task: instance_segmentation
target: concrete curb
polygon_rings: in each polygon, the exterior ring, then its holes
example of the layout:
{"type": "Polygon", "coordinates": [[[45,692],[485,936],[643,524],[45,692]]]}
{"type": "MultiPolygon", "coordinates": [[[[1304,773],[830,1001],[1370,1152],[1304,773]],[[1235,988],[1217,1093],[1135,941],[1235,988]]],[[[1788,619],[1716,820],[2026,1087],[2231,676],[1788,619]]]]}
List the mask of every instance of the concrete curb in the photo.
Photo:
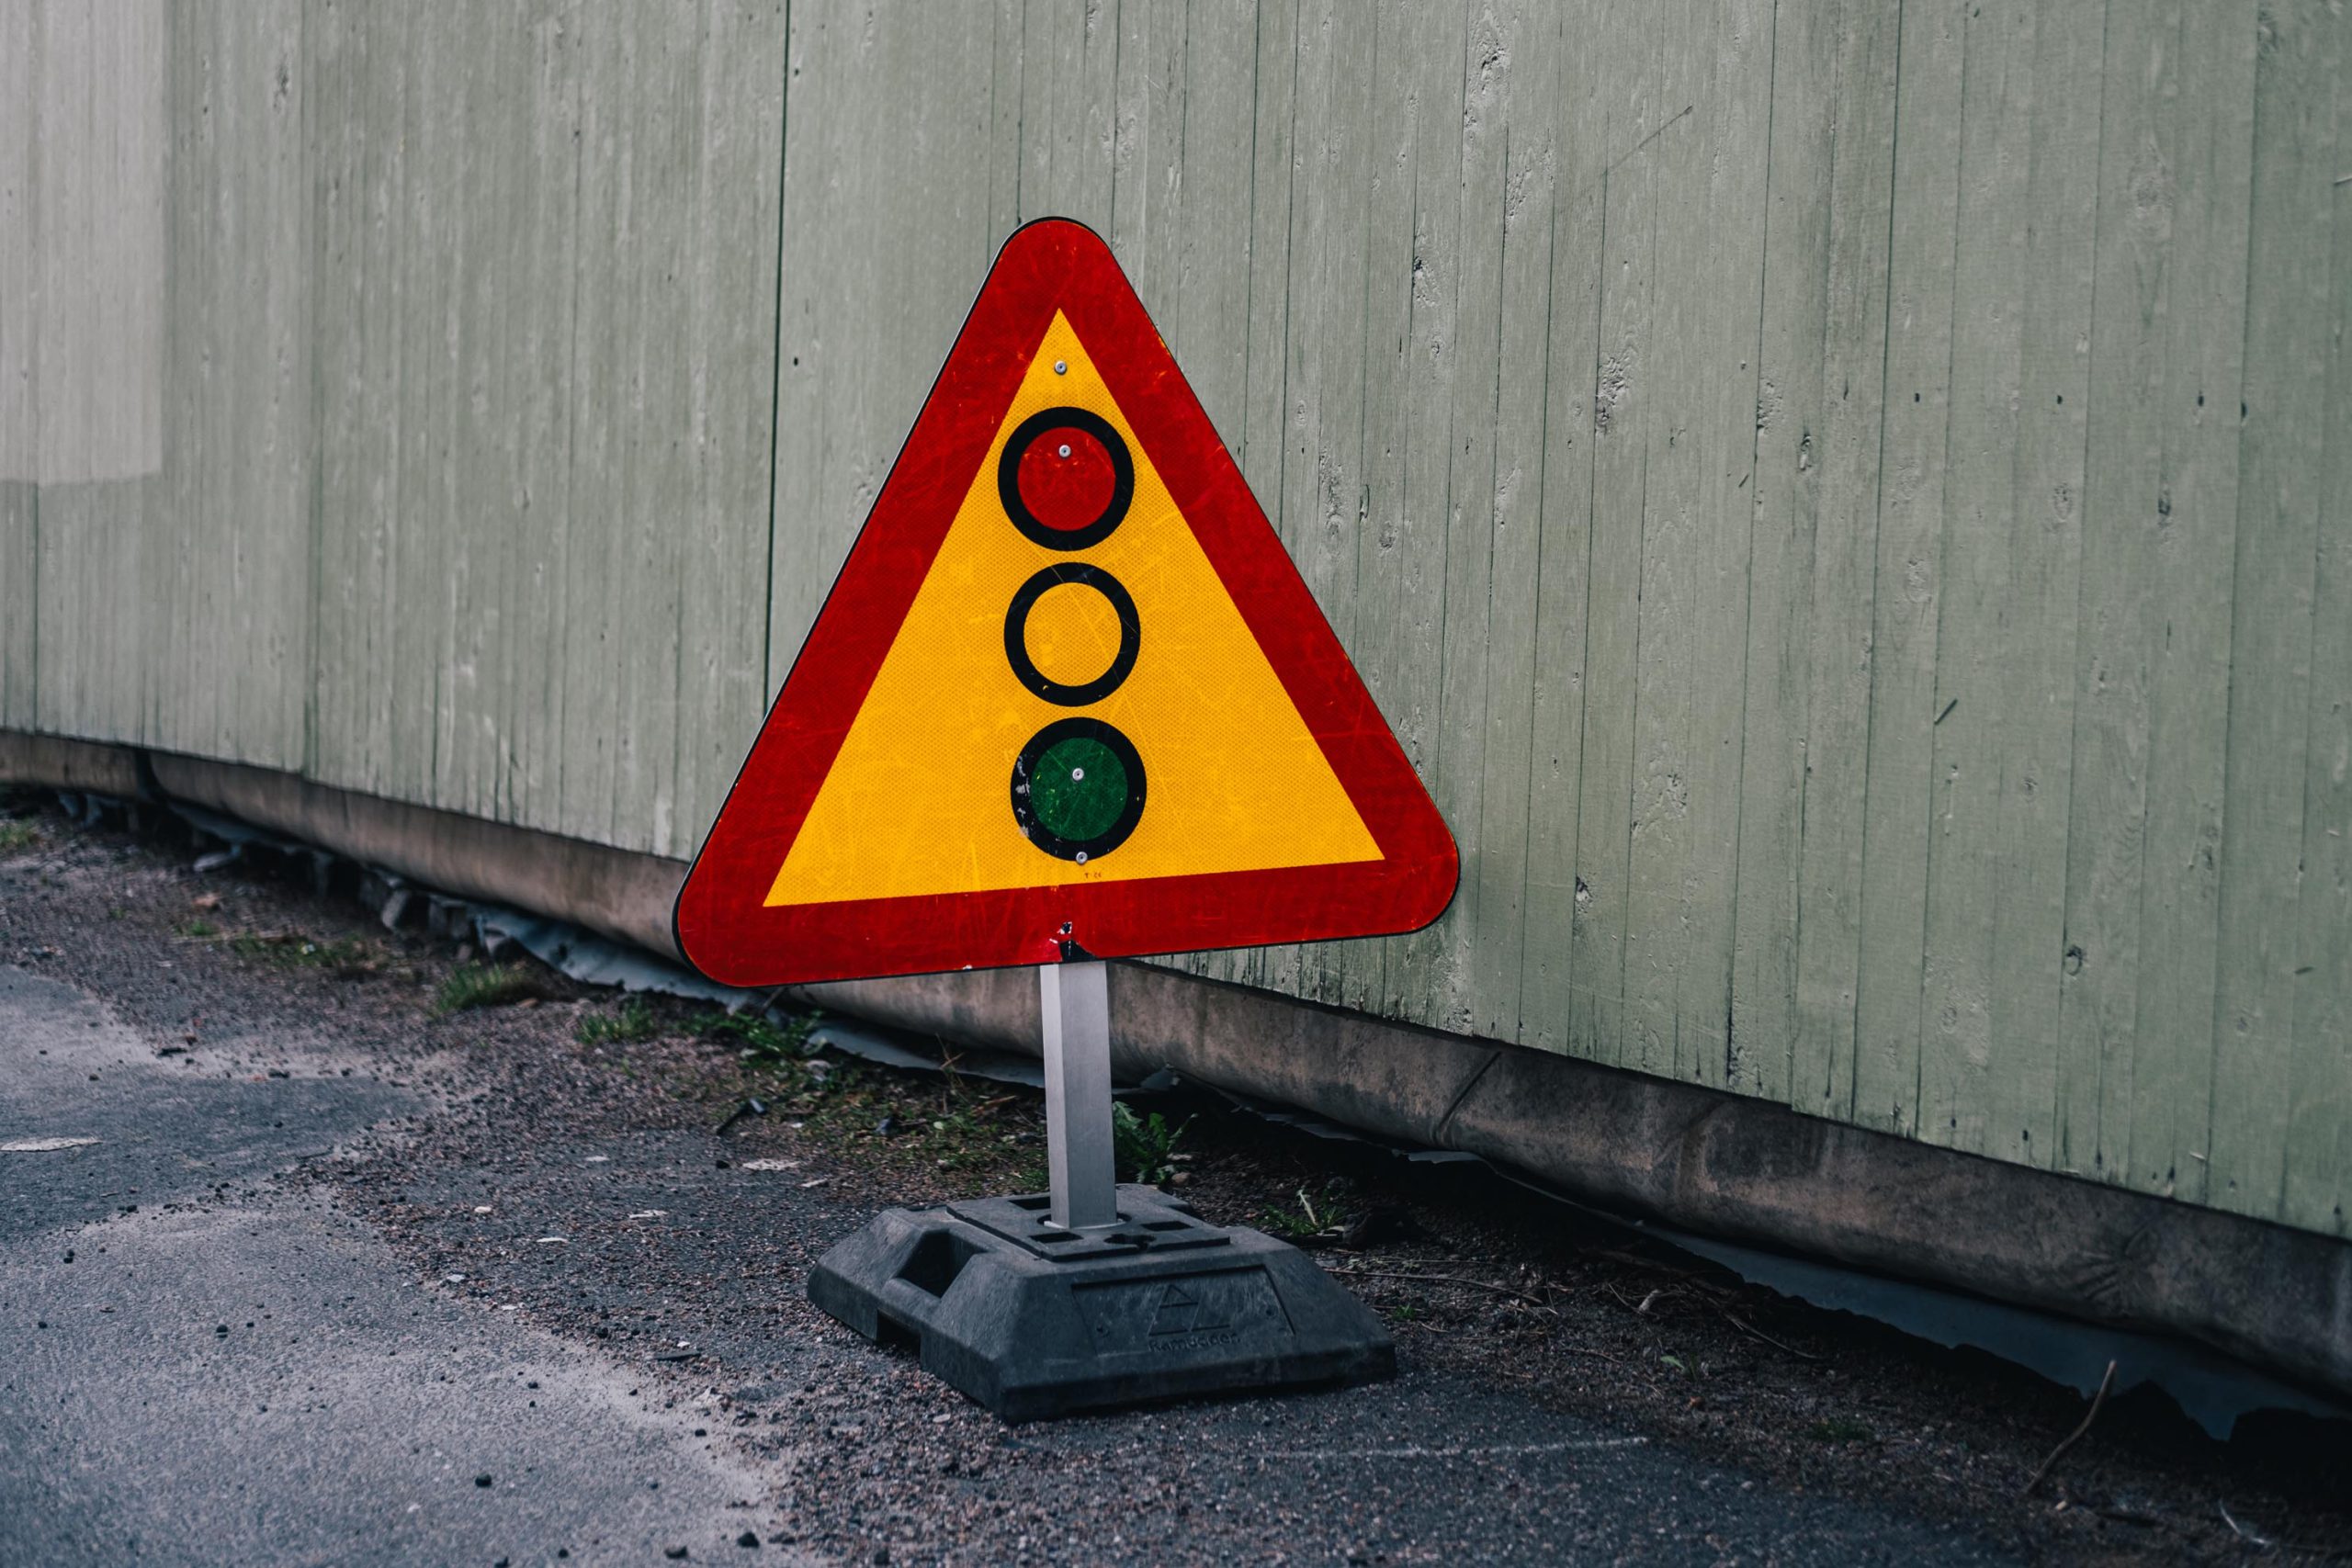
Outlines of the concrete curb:
{"type": "MultiPolygon", "coordinates": [[[[1805,1117],[1787,1108],[1515,1047],[1414,1028],[1137,964],[1114,965],[1114,1056],[1135,1077],[1164,1066],[1212,1085],[1293,1104],[1391,1139],[1474,1153],[1599,1202],[1730,1240],[1771,1246],[2096,1322],[2187,1337],[2319,1390],[2352,1395],[2352,1243],[1805,1117]]],[[[0,730],[0,780],[118,795],[136,794],[143,770],[164,794],[327,847],[433,886],[559,917],[675,958],[669,917],[684,863],[320,785],[282,772],[0,730]]],[[[810,1002],[888,1025],[1035,1055],[1038,1023],[1035,980],[1017,969],[807,987],[810,1002]]]]}

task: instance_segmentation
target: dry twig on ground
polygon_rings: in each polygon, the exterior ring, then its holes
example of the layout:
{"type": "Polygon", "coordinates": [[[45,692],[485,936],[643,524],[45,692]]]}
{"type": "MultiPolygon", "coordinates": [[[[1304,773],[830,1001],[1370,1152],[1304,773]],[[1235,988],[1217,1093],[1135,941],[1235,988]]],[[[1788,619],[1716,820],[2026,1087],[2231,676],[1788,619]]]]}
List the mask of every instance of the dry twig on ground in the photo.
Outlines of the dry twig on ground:
{"type": "Polygon", "coordinates": [[[2098,1416],[2110,1387],[2116,1370],[2116,1362],[2111,1359],[2108,1364],[2090,1407],[2080,1424],[2052,1450],[2027,1483],[2020,1495],[2030,1495],[2063,1455],[2086,1434],[2098,1416]]]}

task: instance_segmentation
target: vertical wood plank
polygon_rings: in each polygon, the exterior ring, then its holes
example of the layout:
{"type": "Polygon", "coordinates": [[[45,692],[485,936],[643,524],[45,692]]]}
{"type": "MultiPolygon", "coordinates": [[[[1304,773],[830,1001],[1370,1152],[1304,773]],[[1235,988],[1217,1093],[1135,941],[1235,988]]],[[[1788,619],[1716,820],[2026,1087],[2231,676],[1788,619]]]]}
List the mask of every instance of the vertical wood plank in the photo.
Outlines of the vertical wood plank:
{"type": "Polygon", "coordinates": [[[1775,9],[1754,456],[1755,468],[1733,982],[1725,1067],[1729,1087],[1786,1100],[1798,1033],[1797,955],[1802,811],[1808,764],[1809,642],[1815,524],[1819,507],[1826,324],[1841,18],[1833,6],[1780,6],[1775,9]]]}
{"type": "Polygon", "coordinates": [[[508,689],[516,673],[506,640],[506,588],[514,576],[528,574],[517,535],[519,495],[506,469],[519,435],[512,418],[503,333],[524,291],[507,281],[523,275],[514,260],[520,227],[512,220],[522,198],[513,150],[528,145],[529,98],[513,85],[528,79],[527,43],[519,11],[467,17],[466,46],[477,68],[467,73],[458,98],[457,121],[476,149],[498,151],[456,158],[448,197],[453,236],[447,305],[448,397],[465,412],[447,427],[447,493],[451,515],[471,515],[491,525],[454,531],[448,593],[449,677],[442,693],[441,750],[435,787],[442,805],[472,814],[497,816],[500,778],[513,751],[508,689]]]}
{"type": "Polygon", "coordinates": [[[1693,46],[1709,32],[1705,0],[1660,8],[1657,32],[1660,128],[1638,157],[1657,196],[1650,210],[1652,330],[1644,357],[1643,457],[1634,623],[1633,765],[1628,825],[1622,1065],[1670,1077],[1678,1069],[1679,981],[1690,954],[1690,786],[1698,558],[1706,547],[1700,510],[1703,334],[1706,329],[1702,253],[1716,242],[1705,232],[1707,129],[1715,110],[1714,53],[1693,46]]]}
{"type": "Polygon", "coordinates": [[[311,771],[322,783],[399,795],[382,759],[388,748],[395,671],[391,670],[392,576],[398,480],[392,399],[397,387],[391,214],[396,203],[399,96],[405,89],[395,22],[379,11],[325,1],[310,13],[306,38],[320,114],[313,154],[318,270],[313,281],[319,481],[311,771]]]}
{"type": "Polygon", "coordinates": [[[34,6],[20,5],[0,10],[0,725],[28,730],[38,728],[37,623],[40,600],[38,586],[38,397],[36,184],[40,139],[36,85],[40,71],[34,6]]]}
{"type": "Polygon", "coordinates": [[[2023,354],[2014,441],[2007,656],[2000,692],[2004,742],[1995,870],[1994,951],[1987,1102],[1988,1153],[2046,1166],[2054,1158],[2059,989],[2064,937],[2064,883],[2071,784],[2075,652],[2096,228],[2098,128],[2103,95],[2080,85],[2101,82],[2103,20],[2089,7],[2042,0],[2035,24],[2033,127],[2026,182],[2027,221],[2021,310],[2023,354]]]}
{"type": "MultiPolygon", "coordinates": [[[[258,213],[269,210],[266,194],[238,190],[241,61],[234,57],[233,21],[218,6],[197,4],[175,8],[167,18],[171,40],[158,62],[168,108],[163,159],[168,173],[155,209],[170,264],[163,279],[162,471],[142,485],[75,498],[102,528],[119,524],[137,541],[117,567],[130,573],[119,585],[160,608],[119,645],[136,662],[124,671],[122,736],[204,753],[236,708],[236,692],[250,674],[243,659],[221,670],[199,655],[226,610],[220,597],[233,590],[235,521],[223,504],[222,469],[235,468],[251,406],[233,391],[238,357],[233,338],[220,329],[235,304],[222,284],[240,271],[243,235],[224,245],[215,214],[222,197],[252,197],[258,213]]],[[[113,420],[75,415],[82,434],[111,446],[113,420]]],[[[101,17],[99,31],[117,46],[129,9],[101,17]]],[[[105,171],[91,171],[110,207],[129,197],[105,171]]],[[[74,352],[82,365],[104,364],[114,356],[86,343],[74,352]]],[[[128,75],[120,61],[103,75],[128,75]]]]}
{"type": "MultiPolygon", "coordinates": [[[[2317,571],[2303,861],[2302,953],[2295,975],[2303,990],[2297,1009],[2291,1120],[2288,1129],[2287,1176],[2278,1217],[2287,1223],[2343,1235],[2352,1233],[2346,1212],[2352,1205],[2352,351],[2340,326],[2331,342],[2317,571]]],[[[2352,186],[2342,157],[2352,137],[2352,92],[2344,78],[2346,19],[2339,14],[2334,105],[2338,174],[2334,177],[2330,291],[2336,321],[2352,315],[2352,186]]]]}
{"type": "Polygon", "coordinates": [[[1174,287],[1167,303],[1151,307],[1162,315],[1171,349],[1224,443],[1238,462],[1245,456],[1246,413],[1253,327],[1250,313],[1255,210],[1258,37],[1253,8],[1236,0],[1200,0],[1190,10],[1181,69],[1181,160],[1171,174],[1176,220],[1170,245],[1174,287]]]}
{"type": "Polygon", "coordinates": [[[1505,309],[1503,274],[1510,250],[1506,209],[1519,66],[1516,51],[1528,15],[1512,6],[1478,3],[1468,7],[1464,33],[1456,41],[1463,73],[1455,212],[1459,236],[1453,378],[1444,423],[1452,437],[1442,453],[1421,447],[1443,465],[1442,552],[1430,590],[1437,613],[1423,659],[1435,659],[1436,679],[1424,769],[1464,850],[1461,883],[1449,910],[1435,929],[1407,946],[1419,1010],[1443,1028],[1474,1032],[1471,965],[1488,869],[1516,847],[1487,831],[1482,807],[1488,701],[1487,650],[1495,604],[1495,567],[1504,525],[1497,493],[1505,309]]]}
{"type": "Polygon", "coordinates": [[[1569,1024],[1599,1061],[1627,1060],[1627,953],[1637,707],[1637,670],[1649,427],[1668,412],[1656,407],[1650,388],[1657,185],[1657,141],[1679,127],[1662,96],[1657,41],[1619,33],[1627,53],[1609,58],[1595,86],[1608,107],[1602,123],[1609,146],[1602,175],[1601,281],[1593,398],[1592,506],[1575,902],[1567,964],[1577,1005],[1569,1024]]]}
{"type": "Polygon", "coordinates": [[[175,578],[148,518],[164,467],[164,405],[173,314],[167,267],[176,201],[168,181],[174,84],[169,66],[170,14],[155,0],[96,8],[43,2],[15,6],[0,30],[0,87],[8,102],[0,114],[0,205],[9,234],[0,246],[0,723],[130,741],[151,734],[170,656],[175,578]]]}
{"type": "Polygon", "coordinates": [[[1587,1016],[1571,963],[1580,882],[1577,871],[1587,672],[1588,605],[1594,513],[1595,393],[1605,258],[1602,231],[1607,169],[1615,148],[1607,132],[1612,107],[1607,63],[1580,40],[1607,39],[1607,0],[1588,0],[1560,11],[1556,72],[1560,141],[1548,249],[1545,396],[1533,648],[1528,706],[1529,760],[1519,1039],[1531,1046],[1583,1054],[1592,1048],[1572,1021],[1587,1016]]]}
{"type": "Polygon", "coordinates": [[[2154,592],[2162,440],[2162,365],[2171,299],[2175,200],[2177,186],[2178,12],[2170,6],[2131,7],[2109,17],[2105,53],[2098,231],[2083,520],[2083,554],[2067,884],[2066,951],[2061,974],[2058,1168],[2108,1179],[2122,1176],[2130,1142],[2122,1117],[2132,1100],[2149,740],[2150,646],[2145,628],[2154,592]]]}
{"type": "Polygon", "coordinates": [[[1120,0],[1028,0],[1023,23],[1021,215],[1023,221],[1046,215],[1072,218],[1107,236],[1115,231],[1114,188],[1120,0]]]}
{"type": "Polygon", "coordinates": [[[2164,613],[2160,637],[2152,625],[2149,810],[2143,888],[2140,1062],[2134,1076],[2132,1179],[2165,1195],[2201,1196],[2207,1186],[2212,1066],[2222,857],[2233,603],[2213,586],[2232,580],[2238,502],[2239,426],[2229,393],[2243,384],[2256,27],[2255,8],[2241,4],[2183,8],[2182,66],[2184,124],[2175,234],[2179,306],[2171,312],[2163,465],[2159,479],[2158,582],[2151,610],[2164,613]]]}
{"type": "Polygon", "coordinates": [[[1799,1110],[1842,1118],[1852,1113],[1867,756],[1869,733],[1882,412],[1887,352],[1888,280],[1895,108],[1896,21],[1884,7],[1857,4],[1840,14],[1833,96],[1841,107],[1832,148],[1821,408],[1815,419],[1822,502],[1815,520],[1807,667],[1807,773],[1803,799],[1798,897],[1797,1019],[1790,1102],[1799,1110]]]}
{"type": "Polygon", "coordinates": [[[2254,7],[2233,4],[2180,6],[2168,297],[2160,384],[2151,395],[2161,434],[2146,596],[2138,607],[2147,665],[2148,749],[2138,938],[2140,963],[2130,1101],[2116,1109],[2130,1145],[2113,1178],[2166,1196],[2203,1191],[2212,1060],[2232,604],[2214,585],[2230,581],[2236,521],[2238,429],[2231,391],[2243,383],[2256,28],[2254,7]]]}
{"type": "Polygon", "coordinates": [[[569,420],[572,432],[573,536],[566,557],[564,726],[560,814],[600,840],[609,840],[639,795],[639,758],[663,746],[658,733],[630,723],[646,671],[628,665],[627,617],[675,625],[675,580],[633,581],[649,569],[649,542],[624,530],[639,497],[631,481],[645,411],[670,389],[653,379],[646,353],[651,324],[642,314],[645,300],[624,265],[649,219],[643,205],[660,199],[644,182],[659,175],[638,152],[654,154],[676,108],[673,103],[647,101],[645,53],[661,48],[661,19],[642,37],[616,13],[583,12],[581,57],[581,249],[576,287],[569,420]]]}
{"type": "MultiPolygon", "coordinates": [[[[676,417],[690,468],[681,480],[692,505],[675,523],[684,591],[673,702],[679,716],[673,795],[651,847],[678,859],[692,855],[734,780],[741,751],[763,714],[768,600],[764,574],[772,489],[781,165],[783,156],[786,7],[782,0],[760,0],[759,5],[714,5],[705,13],[692,73],[699,91],[689,179],[693,203],[675,226],[689,237],[678,310],[684,384],[676,417]]],[[[640,527],[666,525],[659,502],[640,516],[640,527]]]]}
{"type": "Polygon", "coordinates": [[[1923,1138],[1983,1152],[1991,1085],[1995,876],[2006,732],[2001,691],[2012,637],[2004,622],[2010,589],[2009,518],[2023,347],[2021,307],[2030,217],[2024,186],[2011,172],[2029,166],[2035,100],[2035,14],[2030,0],[1996,0],[1973,8],[1965,23],[1948,446],[1934,667],[1917,1125],[1923,1138]]]}
{"type": "MultiPolygon", "coordinates": [[[[1269,0],[1253,7],[1250,242],[1245,303],[1248,321],[1241,427],[1230,445],[1256,499],[1279,534],[1283,532],[1290,323],[1294,273],[1293,240],[1297,228],[1295,173],[1303,154],[1296,126],[1299,66],[1299,0],[1269,0]]],[[[1317,599],[1329,615],[1329,602],[1317,599]]]]}
{"type": "Polygon", "coordinates": [[[1693,180],[1703,192],[1704,231],[1690,237],[1703,308],[1690,359],[1698,379],[1687,438],[1694,446],[1691,671],[1685,746],[1688,811],[1680,919],[1689,933],[1675,993],[1675,1073],[1679,1077],[1721,1088],[1731,1080],[1733,976],[1754,530],[1752,502],[1760,395],[1759,364],[1768,169],[1776,9],[1768,0],[1706,7],[1713,77],[1692,118],[1699,159],[1693,180]]]}
{"type": "Polygon", "coordinates": [[[2334,6],[2314,4],[2266,6],[2258,19],[2253,175],[2228,734],[2209,1202],[2234,1213],[2274,1213],[2282,1198],[2297,1076],[2292,1054],[2304,995],[2304,844],[2309,808],[2315,597],[2332,335],[2311,330],[2331,309],[2335,177],[2341,173],[2335,105],[2344,33],[2334,6]]]}
{"type": "Polygon", "coordinates": [[[152,4],[98,8],[51,4],[33,7],[31,57],[37,63],[30,110],[37,131],[27,160],[33,191],[31,346],[35,396],[31,576],[51,608],[32,617],[35,716],[43,728],[100,739],[135,741],[145,738],[158,669],[164,667],[166,614],[108,615],[100,606],[147,603],[170,577],[149,561],[168,552],[144,525],[148,492],[162,464],[162,396],[172,361],[165,335],[171,319],[164,259],[173,206],[165,175],[173,82],[164,66],[166,13],[152,4]]]}
{"type": "Polygon", "coordinates": [[[1530,794],[1534,764],[1534,697],[1543,674],[1541,643],[1548,461],[1553,450],[1549,400],[1558,192],[1561,171],[1563,17],[1540,5],[1516,11],[1509,17],[1510,91],[1501,187],[1496,206],[1474,218],[1500,231],[1499,301],[1494,446],[1487,483],[1491,501],[1492,562],[1481,657],[1484,692],[1477,735],[1467,737],[1482,752],[1477,787],[1480,845],[1465,950],[1457,969],[1466,982],[1465,1031],[1516,1042],[1525,1035],[1522,1011],[1531,844],[1530,794]]]}
{"type": "MultiPolygon", "coordinates": [[[[391,610],[387,640],[391,687],[388,748],[374,762],[398,797],[438,804],[446,727],[456,712],[450,691],[465,678],[452,668],[450,603],[458,531],[435,521],[450,516],[447,432],[455,419],[448,355],[455,229],[458,94],[467,75],[460,62],[469,51],[456,28],[423,13],[402,13],[397,22],[404,90],[395,101],[397,120],[378,134],[399,145],[387,238],[397,279],[389,330],[397,361],[388,385],[397,479],[388,522],[395,542],[389,558],[391,610]]],[[[616,778],[608,767],[572,817],[598,836],[609,832],[616,778]]],[[[600,714],[571,728],[610,733],[600,714]]]]}
{"type": "MultiPolygon", "coordinates": [[[[1455,437],[1454,390],[1476,369],[1463,363],[1461,310],[1464,275],[1471,265],[1463,242],[1463,179],[1468,79],[1465,68],[1466,6],[1408,6],[1398,40],[1409,61],[1408,99],[1412,107],[1410,258],[1395,280],[1406,287],[1409,303],[1400,364],[1401,465],[1396,518],[1369,557],[1359,555],[1361,665],[1404,750],[1446,813],[1459,808],[1441,771],[1445,591],[1455,437]]],[[[1352,949],[1348,955],[1375,1010],[1392,1014],[1449,991],[1450,931],[1444,921],[1428,931],[1352,949]],[[1374,952],[1379,953],[1378,982],[1372,984],[1374,952]]]]}
{"type": "Polygon", "coordinates": [[[1917,1131],[1921,1002],[1936,648],[1954,310],[1952,271],[1957,232],[1965,18],[1958,8],[1905,7],[1903,13],[1883,396],[1879,470],[1860,897],[1861,943],[1857,979],[1852,1115],[1862,1124],[1906,1134],[1917,1131]]]}
{"type": "MultiPolygon", "coordinates": [[[[988,40],[992,51],[988,89],[988,232],[1008,237],[1023,220],[1022,185],[1025,152],[1023,133],[1025,105],[1023,87],[1026,68],[1025,30],[1026,0],[995,0],[988,40]]],[[[792,71],[793,81],[798,82],[797,62],[792,71]]]]}
{"type": "Polygon", "coordinates": [[[507,561],[500,604],[508,631],[499,727],[505,741],[495,760],[495,798],[505,819],[562,831],[560,788],[568,739],[560,719],[568,671],[548,651],[568,647],[566,593],[573,540],[571,371],[580,325],[576,315],[582,153],[582,21],[577,5],[564,4],[528,18],[516,75],[529,83],[514,143],[520,156],[519,222],[512,238],[513,292],[501,349],[507,368],[502,392],[512,419],[494,479],[509,502],[507,561]]]}
{"type": "MultiPolygon", "coordinates": [[[[171,368],[165,400],[167,472],[121,502],[145,536],[145,597],[158,608],[140,735],[160,746],[287,769],[302,763],[307,705],[311,462],[309,212],[300,6],[281,3],[243,6],[188,5],[175,10],[171,64],[177,103],[172,159],[171,368]]],[[[159,74],[164,54],[161,36],[153,39],[159,74]]]]}
{"type": "MultiPolygon", "coordinates": [[[[1112,18],[1119,32],[1115,48],[1112,224],[1105,236],[1164,336],[1177,331],[1174,307],[1181,294],[1182,244],[1187,217],[1184,186],[1188,115],[1186,57],[1189,6],[1117,6],[1112,18]]],[[[1169,345],[1183,367],[1183,344],[1168,335],[1169,345]]],[[[1214,216],[1205,209],[1191,216],[1204,219],[1214,216]]]]}

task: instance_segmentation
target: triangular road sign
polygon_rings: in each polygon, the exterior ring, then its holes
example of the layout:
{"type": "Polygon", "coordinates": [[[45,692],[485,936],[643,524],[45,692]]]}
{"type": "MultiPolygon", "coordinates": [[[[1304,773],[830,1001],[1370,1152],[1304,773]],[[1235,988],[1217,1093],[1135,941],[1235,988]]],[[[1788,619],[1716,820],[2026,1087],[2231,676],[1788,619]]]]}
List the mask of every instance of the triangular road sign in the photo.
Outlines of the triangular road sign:
{"type": "Polygon", "coordinates": [[[1442,821],[1106,245],[1081,224],[1051,219],[1020,229],[1004,246],[681,893],[674,920],[681,952],[710,977],[746,987],[1381,934],[1419,929],[1442,913],[1457,883],[1457,852],[1442,821]]]}

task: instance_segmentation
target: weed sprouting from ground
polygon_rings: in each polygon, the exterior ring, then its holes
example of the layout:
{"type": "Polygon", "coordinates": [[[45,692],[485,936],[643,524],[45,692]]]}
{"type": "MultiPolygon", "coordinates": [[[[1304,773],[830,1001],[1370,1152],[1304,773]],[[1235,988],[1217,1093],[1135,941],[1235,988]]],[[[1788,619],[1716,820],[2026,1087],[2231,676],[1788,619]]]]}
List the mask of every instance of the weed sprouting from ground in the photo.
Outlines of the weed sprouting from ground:
{"type": "Polygon", "coordinates": [[[661,1025],[650,1005],[644,998],[633,997],[624,1001],[616,1012],[592,1014],[580,1020],[574,1035],[582,1044],[633,1043],[653,1039],[661,1033],[661,1025]]]}
{"type": "MultiPolygon", "coordinates": [[[[222,938],[228,950],[242,959],[282,967],[326,970],[347,977],[377,973],[382,956],[375,947],[362,939],[320,940],[299,931],[266,932],[242,931],[222,938]]],[[[190,919],[177,928],[180,935],[195,940],[211,940],[219,934],[208,920],[190,919]]]]}
{"type": "Polygon", "coordinates": [[[199,919],[192,919],[179,923],[175,929],[176,934],[188,940],[202,941],[212,939],[220,933],[218,928],[209,921],[199,919]]]}
{"type": "Polygon", "coordinates": [[[0,819],[0,854],[16,852],[32,845],[40,836],[37,824],[28,820],[0,819]]]}
{"type": "Polygon", "coordinates": [[[734,1043],[744,1061],[754,1066],[774,1066],[800,1062],[807,1054],[808,1040],[820,1016],[812,1013],[792,1017],[779,1023],[763,1014],[721,1012],[706,1016],[695,1024],[695,1032],[700,1038],[734,1043]]]}
{"type": "MultiPolygon", "coordinates": [[[[771,1106],[775,1122],[815,1148],[888,1162],[960,1193],[1039,1190],[1045,1184],[1042,1122],[1036,1092],[965,1078],[948,1059],[941,1077],[926,1080],[910,1073],[827,1054],[814,1033],[820,1016],[711,1011],[689,1021],[681,1032],[731,1050],[741,1078],[724,1092],[729,1099],[746,1093],[771,1106]]],[[[714,1111],[733,1111],[724,1100],[714,1111]]]]}
{"type": "Polygon", "coordinates": [[[1168,1181],[1176,1172],[1175,1149],[1191,1120],[1171,1125],[1158,1111],[1140,1115],[1124,1100],[1113,1105],[1113,1124],[1114,1160],[1119,1179],[1155,1185],[1168,1181]]]}
{"type": "Polygon", "coordinates": [[[1352,1216],[1337,1183],[1326,1182],[1319,1193],[1311,1193],[1303,1186],[1295,1193],[1297,1207],[1269,1208],[1260,1215],[1260,1228],[1276,1235],[1298,1242],[1323,1236],[1343,1230],[1352,1216]]]}
{"type": "Polygon", "coordinates": [[[441,1015],[509,1004],[547,995],[544,980],[522,964],[481,964],[469,963],[458,965],[438,987],[433,1010],[441,1015]]]}

